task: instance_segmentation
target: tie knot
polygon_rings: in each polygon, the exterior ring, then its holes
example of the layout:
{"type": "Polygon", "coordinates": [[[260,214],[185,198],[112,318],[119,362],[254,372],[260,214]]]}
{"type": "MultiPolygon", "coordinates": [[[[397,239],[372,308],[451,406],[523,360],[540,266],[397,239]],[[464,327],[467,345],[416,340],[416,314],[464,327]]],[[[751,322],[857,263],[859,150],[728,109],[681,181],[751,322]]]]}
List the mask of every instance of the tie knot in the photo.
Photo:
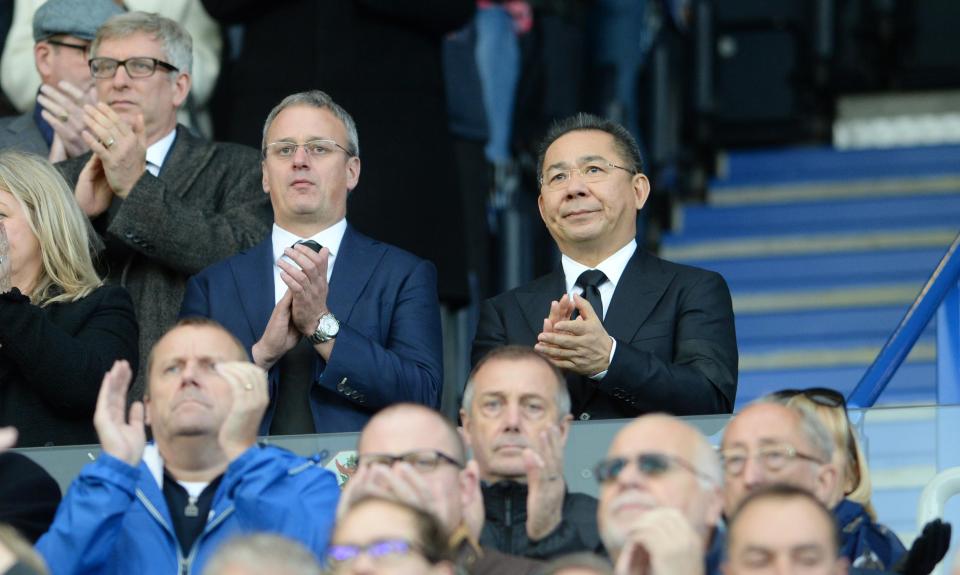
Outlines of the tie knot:
{"type": "Polygon", "coordinates": [[[604,282],[607,278],[605,274],[600,270],[593,269],[587,270],[580,274],[580,275],[574,284],[585,289],[588,287],[593,287],[595,288],[604,282]]]}
{"type": "Polygon", "coordinates": [[[322,247],[319,243],[313,240],[307,239],[309,240],[300,240],[294,243],[292,247],[294,247],[299,244],[307,247],[317,253],[321,251],[322,247]]]}

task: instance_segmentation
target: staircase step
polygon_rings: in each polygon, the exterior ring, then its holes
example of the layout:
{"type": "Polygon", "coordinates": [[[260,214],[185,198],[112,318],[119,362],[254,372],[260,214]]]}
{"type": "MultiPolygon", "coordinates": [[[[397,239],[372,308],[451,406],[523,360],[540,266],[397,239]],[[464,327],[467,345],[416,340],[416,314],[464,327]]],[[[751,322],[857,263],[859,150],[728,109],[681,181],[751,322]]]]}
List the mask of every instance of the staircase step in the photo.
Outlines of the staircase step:
{"type": "Polygon", "coordinates": [[[940,227],[929,226],[920,228],[867,230],[854,232],[849,231],[826,233],[769,233],[760,231],[739,235],[733,231],[725,235],[718,233],[715,238],[699,234],[667,235],[663,237],[660,252],[661,256],[674,261],[691,263],[704,260],[729,260],[829,254],[850,254],[874,252],[882,250],[939,249],[941,255],[960,230],[956,223],[940,227]]]}
{"type": "MultiPolygon", "coordinates": [[[[743,314],[736,316],[736,334],[741,350],[747,346],[775,341],[785,346],[810,342],[825,342],[885,338],[895,329],[907,310],[907,306],[882,306],[856,309],[836,309],[760,314],[743,314]]],[[[935,332],[935,321],[931,321],[925,333],[935,332]]]]}
{"type": "Polygon", "coordinates": [[[960,174],[953,173],[943,175],[916,177],[851,180],[847,181],[824,181],[794,184],[734,185],[721,183],[711,187],[708,196],[708,203],[713,206],[727,206],[773,204],[781,203],[910,196],[921,195],[955,194],[960,193],[960,174]]]}
{"type": "Polygon", "coordinates": [[[829,180],[908,177],[923,174],[932,175],[953,173],[960,164],[960,145],[944,146],[923,146],[882,150],[859,150],[839,151],[829,147],[731,152],[721,156],[718,168],[719,177],[711,183],[711,187],[726,182],[737,185],[755,185],[771,183],[810,182],[829,180]]]}
{"type": "MultiPolygon", "coordinates": [[[[814,369],[838,367],[860,366],[864,369],[872,363],[888,337],[882,336],[878,338],[852,339],[827,345],[822,342],[801,342],[786,346],[780,343],[748,343],[739,347],[739,368],[741,372],[773,371],[795,369],[814,369]]],[[[907,357],[906,362],[932,362],[936,360],[936,350],[935,333],[926,333],[921,336],[907,357]]]]}
{"type": "Polygon", "coordinates": [[[787,288],[792,289],[822,288],[828,285],[850,285],[868,282],[883,283],[914,281],[921,286],[944,254],[945,247],[933,248],[793,255],[793,256],[689,260],[674,258],[670,259],[721,273],[733,292],[753,292],[787,288]]]}
{"type": "Polygon", "coordinates": [[[849,309],[884,306],[904,306],[912,304],[923,284],[915,282],[900,282],[865,286],[839,286],[821,289],[748,293],[739,292],[733,293],[733,306],[736,314],[752,314],[807,310],[849,309]]]}
{"type": "Polygon", "coordinates": [[[689,237],[740,238],[760,235],[775,236],[799,236],[830,232],[848,234],[854,231],[864,233],[932,229],[957,229],[960,221],[960,194],[945,195],[929,195],[905,198],[879,198],[860,200],[845,200],[734,207],[688,206],[681,209],[675,223],[675,234],[689,237]]]}

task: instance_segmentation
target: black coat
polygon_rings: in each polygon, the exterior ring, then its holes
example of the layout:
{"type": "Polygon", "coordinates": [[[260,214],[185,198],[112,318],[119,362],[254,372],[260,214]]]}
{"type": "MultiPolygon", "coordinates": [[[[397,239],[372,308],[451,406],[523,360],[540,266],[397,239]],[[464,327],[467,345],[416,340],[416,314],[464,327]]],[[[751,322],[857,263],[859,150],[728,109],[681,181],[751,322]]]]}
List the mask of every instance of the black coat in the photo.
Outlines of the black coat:
{"type": "Polygon", "coordinates": [[[18,447],[99,443],[92,423],[99,389],[104,375],[117,359],[127,359],[135,371],[138,364],[137,338],[138,328],[131,298],[125,289],[115,286],[102,286],[80,301],[51,304],[43,308],[35,306],[16,289],[0,295],[0,426],[15,425],[19,432],[18,447]]]}
{"type": "Polygon", "coordinates": [[[480,544],[508,554],[543,560],[555,558],[566,554],[580,552],[597,552],[601,547],[597,524],[597,499],[586,494],[565,492],[561,522],[555,530],[539,541],[531,541],[526,532],[528,490],[526,484],[510,481],[501,481],[491,485],[483,484],[482,488],[485,513],[485,522],[480,538],[480,544]]]}
{"type": "Polygon", "coordinates": [[[217,123],[217,138],[260,147],[263,124],[270,110],[289,94],[314,89],[323,90],[350,113],[357,125],[362,163],[361,178],[348,203],[348,221],[361,232],[430,260],[437,266],[440,299],[461,301],[466,293],[465,241],[462,230],[463,204],[458,194],[453,149],[448,129],[440,51],[444,35],[465,25],[475,10],[475,0],[419,0],[415,2],[389,0],[203,0],[206,11],[223,24],[244,24],[243,44],[237,61],[224,65],[222,98],[212,106],[223,121],[217,123]]]}
{"type": "MultiPolygon", "coordinates": [[[[628,263],[618,283],[604,321],[604,327],[617,341],[617,347],[607,373],[600,383],[572,373],[565,374],[572,399],[572,413],[581,419],[631,418],[649,412],[667,412],[679,415],[732,413],[737,387],[738,357],[731,298],[725,280],[717,273],[664,260],[638,249],[628,263]]],[[[472,353],[473,364],[494,347],[509,344],[533,346],[549,313],[551,301],[559,299],[566,290],[563,271],[559,268],[552,273],[486,301],[482,306],[472,353]]]]}
{"type": "Polygon", "coordinates": [[[9,452],[0,454],[0,524],[9,524],[18,530],[25,538],[34,543],[49,529],[61,499],[61,494],[59,486],[52,476],[41,466],[28,457],[19,453],[9,452]]]}

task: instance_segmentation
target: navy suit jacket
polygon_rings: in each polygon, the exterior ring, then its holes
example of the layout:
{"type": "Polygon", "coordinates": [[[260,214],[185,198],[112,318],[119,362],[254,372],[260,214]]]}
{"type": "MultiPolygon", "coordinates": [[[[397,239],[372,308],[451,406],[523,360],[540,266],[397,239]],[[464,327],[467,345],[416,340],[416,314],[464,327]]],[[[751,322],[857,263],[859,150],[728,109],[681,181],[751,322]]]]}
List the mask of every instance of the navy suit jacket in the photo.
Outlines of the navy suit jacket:
{"type": "MultiPolygon", "coordinates": [[[[442,380],[442,339],[435,267],[429,262],[393,246],[366,237],[348,226],[341,243],[330,282],[327,306],[342,324],[328,363],[316,354],[314,381],[308,396],[317,433],[359,431],[377,410],[396,402],[413,402],[439,408],[442,380]]],[[[179,317],[202,316],[217,320],[242,341],[249,351],[263,333],[275,306],[272,239],[269,235],[265,240],[253,247],[207,268],[189,280],[179,317]]],[[[279,381],[279,369],[276,363],[270,370],[271,401],[261,426],[261,434],[267,435],[275,409],[276,387],[279,381]]]]}

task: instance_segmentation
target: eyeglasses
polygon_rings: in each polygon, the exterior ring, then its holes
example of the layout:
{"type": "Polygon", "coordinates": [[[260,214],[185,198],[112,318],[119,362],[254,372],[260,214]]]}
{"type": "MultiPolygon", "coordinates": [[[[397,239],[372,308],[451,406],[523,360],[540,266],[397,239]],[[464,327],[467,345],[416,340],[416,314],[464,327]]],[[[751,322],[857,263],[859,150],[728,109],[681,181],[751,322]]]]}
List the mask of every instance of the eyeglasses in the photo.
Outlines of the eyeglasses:
{"type": "Polygon", "coordinates": [[[90,46],[89,44],[76,44],[65,42],[59,40],[47,39],[46,42],[52,45],[74,49],[79,51],[85,53],[87,52],[90,46]]]}
{"type": "Polygon", "coordinates": [[[563,170],[549,170],[546,176],[541,176],[539,182],[541,186],[546,186],[548,189],[556,191],[568,188],[572,179],[574,173],[578,174],[583,182],[592,183],[603,181],[607,179],[615,168],[626,171],[632,175],[636,174],[636,171],[607,161],[588,164],[582,167],[563,170]]]}
{"type": "Polygon", "coordinates": [[[179,72],[178,68],[166,62],[151,57],[137,57],[124,60],[102,57],[89,59],[89,66],[93,77],[100,79],[113,78],[121,65],[125,68],[127,75],[132,78],[142,78],[154,75],[158,66],[170,72],[179,72]]]}
{"type": "Polygon", "coordinates": [[[779,400],[786,400],[798,395],[804,396],[811,401],[819,405],[834,408],[842,407],[846,411],[846,401],[844,396],[837,391],[829,388],[817,387],[805,389],[785,389],[773,393],[772,398],[779,400]]]}
{"type": "Polygon", "coordinates": [[[333,140],[325,139],[318,139],[299,144],[294,142],[284,141],[273,142],[266,145],[263,151],[263,155],[282,160],[289,160],[293,158],[298,148],[302,147],[309,158],[314,159],[318,159],[329,155],[335,152],[339,149],[351,157],[355,156],[349,151],[333,140]]]}
{"type": "Polygon", "coordinates": [[[751,456],[746,452],[738,450],[729,450],[720,453],[725,474],[729,476],[738,476],[743,473],[748,460],[752,458],[760,462],[766,471],[773,472],[780,471],[795,459],[801,459],[821,465],[825,463],[817,458],[797,451],[793,446],[785,445],[773,445],[761,447],[755,455],[751,456]]]}
{"type": "Polygon", "coordinates": [[[635,462],[640,473],[649,478],[653,478],[662,476],[677,468],[683,469],[695,475],[712,483],[716,483],[716,479],[700,471],[691,463],[680,457],[661,453],[653,452],[651,453],[641,453],[630,458],[622,457],[609,458],[598,463],[594,469],[594,475],[599,483],[615,480],[626,468],[631,461],[635,462]]]}
{"type": "Polygon", "coordinates": [[[380,464],[391,467],[398,462],[406,462],[419,472],[427,472],[435,470],[441,462],[447,463],[460,469],[464,468],[464,464],[454,458],[436,450],[417,450],[398,455],[380,454],[366,454],[359,457],[358,464],[369,466],[380,464]]]}
{"type": "Polygon", "coordinates": [[[393,561],[413,553],[422,554],[418,546],[411,542],[403,539],[380,539],[364,545],[331,545],[327,551],[326,561],[330,569],[334,571],[345,568],[362,554],[370,558],[373,562],[378,563],[393,561]]]}

